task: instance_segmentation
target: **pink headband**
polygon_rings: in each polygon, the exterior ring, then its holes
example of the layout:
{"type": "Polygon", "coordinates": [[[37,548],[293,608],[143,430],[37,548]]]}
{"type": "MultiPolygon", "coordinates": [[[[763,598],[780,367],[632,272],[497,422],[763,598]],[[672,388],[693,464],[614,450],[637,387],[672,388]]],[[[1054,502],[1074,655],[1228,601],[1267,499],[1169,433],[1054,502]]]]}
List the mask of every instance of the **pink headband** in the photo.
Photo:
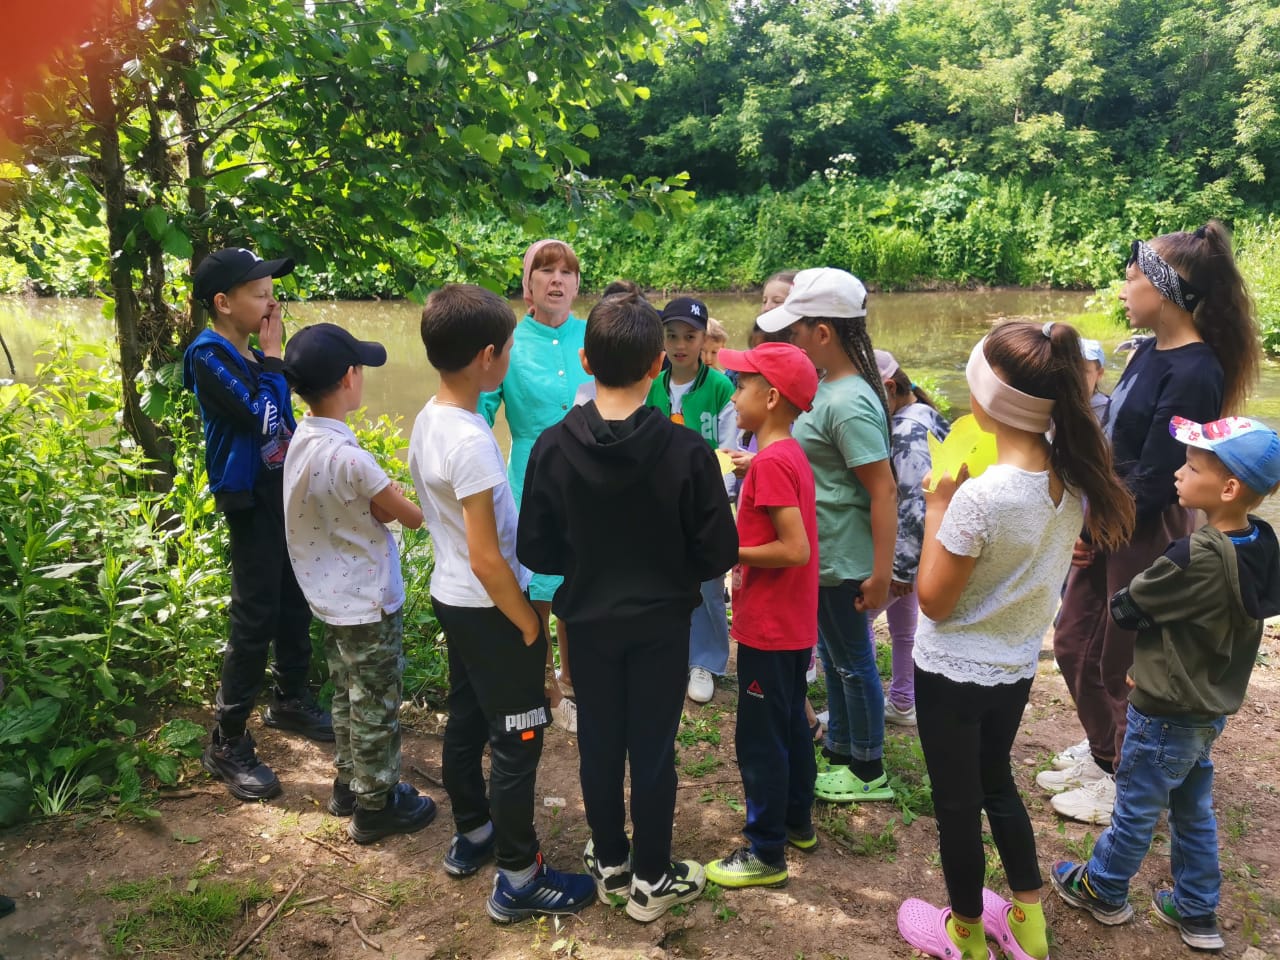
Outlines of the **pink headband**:
{"type": "Polygon", "coordinates": [[[972,396],[993,419],[1013,428],[1035,433],[1046,433],[1051,425],[1051,417],[1055,400],[1032,396],[1016,389],[1002,380],[991,367],[985,355],[985,337],[972,349],[966,369],[966,377],[972,396]]]}
{"type": "MultiPolygon", "coordinates": [[[[533,305],[529,281],[531,276],[533,260],[538,252],[546,245],[557,242],[572,252],[572,247],[565,242],[554,238],[548,238],[537,241],[529,246],[523,259],[522,294],[526,308],[532,309],[533,305]]],[[[578,290],[576,286],[569,296],[570,302],[577,294],[578,290]]]]}

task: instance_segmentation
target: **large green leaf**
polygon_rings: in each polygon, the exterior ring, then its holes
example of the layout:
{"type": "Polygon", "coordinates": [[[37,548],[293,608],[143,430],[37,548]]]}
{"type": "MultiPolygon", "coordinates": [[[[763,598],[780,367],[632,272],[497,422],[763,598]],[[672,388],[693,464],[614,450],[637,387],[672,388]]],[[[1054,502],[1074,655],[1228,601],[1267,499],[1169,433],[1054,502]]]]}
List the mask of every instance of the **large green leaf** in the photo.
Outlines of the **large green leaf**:
{"type": "Polygon", "coordinates": [[[55,723],[62,708],[58,701],[51,698],[43,698],[35,701],[29,706],[21,706],[11,702],[0,707],[0,744],[24,744],[37,742],[55,723]]]}
{"type": "Polygon", "coordinates": [[[7,827],[19,823],[25,819],[31,807],[33,796],[30,785],[27,780],[11,772],[0,771],[0,827],[7,827]]]}

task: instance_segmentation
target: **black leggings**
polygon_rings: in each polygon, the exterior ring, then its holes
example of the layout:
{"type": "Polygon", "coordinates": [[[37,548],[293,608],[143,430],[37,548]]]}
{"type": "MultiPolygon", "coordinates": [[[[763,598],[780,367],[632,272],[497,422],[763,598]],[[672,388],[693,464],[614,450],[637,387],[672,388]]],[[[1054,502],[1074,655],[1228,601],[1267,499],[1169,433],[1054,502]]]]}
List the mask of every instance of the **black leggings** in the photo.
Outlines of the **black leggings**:
{"type": "Polygon", "coordinates": [[[985,858],[980,815],[984,809],[1012,891],[1038,890],[1043,884],[1037,859],[1033,828],[1012,775],[1010,755],[1031,687],[1032,679],[992,686],[959,682],[917,668],[915,677],[918,729],[932,786],[942,865],[951,908],[962,917],[981,918],[985,858]]]}

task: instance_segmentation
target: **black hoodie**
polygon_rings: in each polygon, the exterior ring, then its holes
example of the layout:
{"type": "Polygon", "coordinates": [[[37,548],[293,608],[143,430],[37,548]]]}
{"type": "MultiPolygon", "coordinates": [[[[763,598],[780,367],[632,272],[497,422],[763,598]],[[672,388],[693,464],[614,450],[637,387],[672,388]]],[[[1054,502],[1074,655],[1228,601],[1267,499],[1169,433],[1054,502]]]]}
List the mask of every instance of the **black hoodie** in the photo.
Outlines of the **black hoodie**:
{"type": "Polygon", "coordinates": [[[518,528],[517,551],[520,562],[536,572],[565,576],[552,604],[555,614],[570,624],[648,617],[688,617],[700,601],[700,583],[724,574],[738,559],[737,531],[716,458],[698,433],[669,421],[655,408],[641,407],[625,421],[603,421],[594,401],[572,409],[560,423],[545,430],[533,446],[527,467],[518,528]]]}

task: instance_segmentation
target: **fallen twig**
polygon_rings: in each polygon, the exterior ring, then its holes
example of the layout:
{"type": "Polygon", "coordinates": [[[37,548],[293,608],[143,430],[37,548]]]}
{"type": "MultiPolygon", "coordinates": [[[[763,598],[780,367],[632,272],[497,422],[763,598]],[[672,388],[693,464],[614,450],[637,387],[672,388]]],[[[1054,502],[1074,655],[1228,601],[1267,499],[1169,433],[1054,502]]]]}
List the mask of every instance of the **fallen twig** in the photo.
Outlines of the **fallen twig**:
{"type": "Polygon", "coordinates": [[[275,907],[255,930],[237,947],[228,955],[229,960],[233,960],[246,950],[251,943],[255,940],[276,917],[302,882],[305,876],[305,872],[299,874],[297,878],[275,907]]]}
{"type": "Polygon", "coordinates": [[[706,788],[706,787],[741,784],[741,777],[735,778],[709,781],[701,780],[696,780],[677,784],[677,790],[698,787],[706,788]]]}
{"type": "Polygon", "coordinates": [[[435,786],[443,788],[444,785],[442,780],[429,773],[417,765],[410,764],[410,770],[422,777],[435,786]]]}
{"type": "Polygon", "coordinates": [[[379,952],[383,950],[382,946],[368,937],[361,929],[357,921],[354,912],[351,916],[351,923],[354,930],[365,945],[379,952]]]}
{"type": "Polygon", "coordinates": [[[294,909],[296,909],[317,903],[329,899],[329,894],[323,894],[321,895],[315,896],[302,901],[295,905],[294,909]]]}
{"type": "Polygon", "coordinates": [[[333,881],[341,888],[380,905],[388,907],[393,906],[390,902],[338,881],[333,881]]]}
{"type": "Polygon", "coordinates": [[[354,865],[357,861],[348,854],[320,839],[310,835],[303,834],[303,838],[318,845],[354,865]]]}

